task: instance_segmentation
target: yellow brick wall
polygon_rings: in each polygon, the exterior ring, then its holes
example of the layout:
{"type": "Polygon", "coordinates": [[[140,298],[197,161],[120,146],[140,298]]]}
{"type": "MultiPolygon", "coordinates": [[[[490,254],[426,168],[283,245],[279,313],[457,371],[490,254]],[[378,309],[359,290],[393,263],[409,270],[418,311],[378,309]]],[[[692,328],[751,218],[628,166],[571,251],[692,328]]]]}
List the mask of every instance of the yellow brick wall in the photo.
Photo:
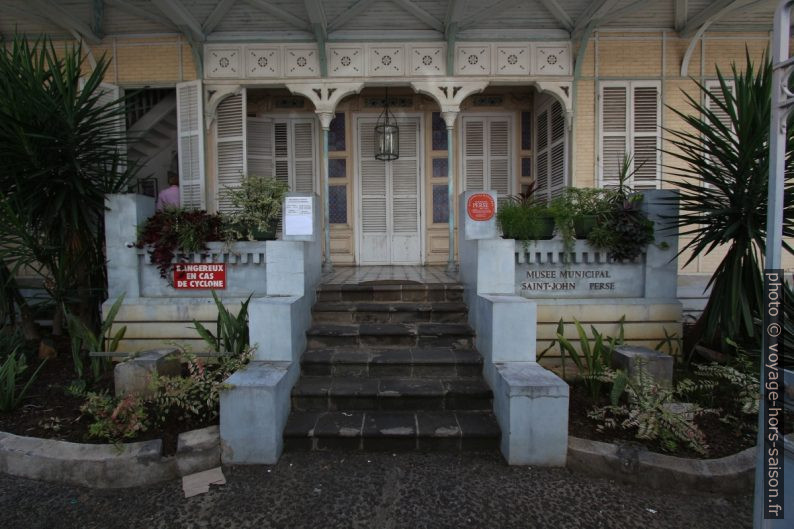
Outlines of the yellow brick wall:
{"type": "MultiPolygon", "coordinates": [[[[716,78],[717,68],[725,75],[731,75],[731,66],[734,62],[741,70],[745,63],[746,52],[757,64],[761,59],[769,43],[769,35],[764,33],[732,34],[707,33],[694,46],[688,66],[687,76],[681,77],[682,60],[690,43],[690,39],[678,39],[673,32],[626,33],[612,32],[596,32],[591,38],[582,63],[581,72],[576,89],[575,114],[572,146],[574,159],[572,181],[575,186],[594,186],[597,181],[597,169],[599,116],[597,110],[599,85],[604,80],[659,80],[662,87],[662,126],[671,129],[680,129],[685,126],[683,120],[674,110],[689,113],[690,106],[684,94],[688,94],[698,100],[702,97],[696,83],[716,78]]],[[[689,266],[683,266],[691,253],[685,252],[678,261],[681,272],[689,274],[711,274],[724,254],[725,249],[718,249],[708,255],[698,255],[689,266]]],[[[681,164],[671,155],[663,153],[663,179],[675,181],[674,169],[681,164]]],[[[672,151],[676,150],[667,140],[671,134],[662,131],[663,148],[672,151]]],[[[794,257],[784,254],[784,267],[794,270],[794,257]]],[[[664,182],[663,188],[675,187],[669,182],[664,182]]],[[[684,245],[688,239],[681,238],[680,245],[684,245]]]]}

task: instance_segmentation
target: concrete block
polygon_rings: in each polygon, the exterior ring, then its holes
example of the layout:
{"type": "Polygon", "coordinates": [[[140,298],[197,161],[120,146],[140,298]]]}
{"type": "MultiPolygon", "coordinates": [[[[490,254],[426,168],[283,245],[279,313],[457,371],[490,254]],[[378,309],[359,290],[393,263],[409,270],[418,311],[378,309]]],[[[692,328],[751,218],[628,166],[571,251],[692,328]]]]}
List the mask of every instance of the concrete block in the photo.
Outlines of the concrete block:
{"type": "Polygon", "coordinates": [[[182,476],[217,467],[221,465],[220,448],[220,435],[218,426],[212,426],[178,434],[176,460],[179,473],[182,476]]]}
{"type": "Polygon", "coordinates": [[[495,363],[494,392],[494,409],[502,432],[501,451],[510,465],[524,465],[565,466],[567,450],[569,387],[563,380],[534,362],[495,363]]]}
{"type": "Polygon", "coordinates": [[[151,392],[149,385],[152,375],[156,373],[161,376],[178,376],[182,373],[177,349],[173,348],[157,349],[145,351],[116,365],[114,371],[114,379],[115,393],[117,397],[133,393],[143,396],[151,392]]]}
{"type": "Polygon", "coordinates": [[[535,303],[514,295],[493,296],[489,295],[478,295],[475,300],[476,305],[472,308],[476,313],[477,347],[487,361],[494,362],[535,362],[535,356],[537,307],[535,303]]]}
{"type": "Polygon", "coordinates": [[[277,462],[283,449],[283,431],[290,408],[290,392],[299,374],[299,364],[295,362],[262,362],[254,361],[225,381],[229,388],[222,391],[220,398],[220,421],[221,457],[223,464],[273,464],[277,462]]]}
{"type": "Polygon", "coordinates": [[[612,363],[614,368],[626,371],[630,377],[636,375],[639,365],[642,364],[649,375],[659,384],[668,387],[672,387],[673,367],[673,357],[667,354],[644,347],[624,345],[617,347],[613,354],[612,363]]]}

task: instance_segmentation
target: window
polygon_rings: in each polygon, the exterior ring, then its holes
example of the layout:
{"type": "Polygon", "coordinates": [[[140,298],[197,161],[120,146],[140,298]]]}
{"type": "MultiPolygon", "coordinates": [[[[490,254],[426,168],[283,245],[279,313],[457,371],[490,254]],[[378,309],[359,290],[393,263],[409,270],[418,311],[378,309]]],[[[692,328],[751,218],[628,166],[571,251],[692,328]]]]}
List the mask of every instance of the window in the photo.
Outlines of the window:
{"type": "Polygon", "coordinates": [[[567,161],[567,135],[564,110],[560,102],[549,96],[544,99],[538,98],[535,114],[536,119],[535,144],[535,173],[536,187],[535,196],[540,199],[548,201],[562,193],[566,187],[567,161]]]}
{"type": "Polygon", "coordinates": [[[512,122],[509,116],[464,116],[462,129],[463,139],[463,166],[464,184],[466,190],[495,190],[500,196],[510,195],[513,191],[512,122]]]}
{"type": "Polygon", "coordinates": [[[618,185],[619,181],[618,177],[624,157],[627,153],[633,157],[629,172],[634,174],[628,183],[638,190],[659,188],[661,176],[659,160],[660,136],[660,86],[659,82],[635,81],[601,83],[599,113],[601,130],[599,160],[599,184],[604,187],[612,187],[618,185]]]}

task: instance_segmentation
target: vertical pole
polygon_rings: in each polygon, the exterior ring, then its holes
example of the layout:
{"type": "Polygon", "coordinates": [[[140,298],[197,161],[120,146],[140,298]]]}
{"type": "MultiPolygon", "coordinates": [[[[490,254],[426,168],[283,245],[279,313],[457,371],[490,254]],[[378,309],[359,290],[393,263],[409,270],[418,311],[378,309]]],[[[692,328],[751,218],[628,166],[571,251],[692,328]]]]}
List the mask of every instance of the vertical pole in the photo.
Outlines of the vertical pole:
{"type": "Polygon", "coordinates": [[[317,112],[320,119],[323,132],[322,151],[322,168],[323,190],[324,238],[324,258],[322,270],[325,273],[333,271],[333,266],[330,255],[330,234],[329,211],[329,177],[328,173],[329,149],[329,132],[330,124],[334,117],[334,112],[317,112]]]}
{"type": "Polygon", "coordinates": [[[449,247],[447,272],[452,273],[457,272],[457,266],[455,262],[455,253],[454,236],[455,222],[454,218],[455,192],[454,187],[456,173],[454,163],[454,126],[457,115],[457,112],[442,112],[442,116],[445,122],[447,130],[447,147],[448,169],[448,213],[449,247]]]}
{"type": "MultiPolygon", "coordinates": [[[[789,59],[790,17],[790,9],[793,2],[789,0],[780,2],[775,12],[771,50],[773,68],[771,94],[771,118],[769,138],[769,171],[764,270],[781,269],[785,160],[786,156],[787,116],[790,109],[786,104],[787,96],[785,89],[790,71],[779,64],[789,59]]],[[[760,360],[760,397],[757,435],[753,524],[754,529],[773,527],[773,521],[764,519],[765,508],[764,501],[764,470],[765,448],[764,425],[766,414],[766,391],[764,385],[766,379],[767,333],[762,329],[762,344],[760,360]]]]}

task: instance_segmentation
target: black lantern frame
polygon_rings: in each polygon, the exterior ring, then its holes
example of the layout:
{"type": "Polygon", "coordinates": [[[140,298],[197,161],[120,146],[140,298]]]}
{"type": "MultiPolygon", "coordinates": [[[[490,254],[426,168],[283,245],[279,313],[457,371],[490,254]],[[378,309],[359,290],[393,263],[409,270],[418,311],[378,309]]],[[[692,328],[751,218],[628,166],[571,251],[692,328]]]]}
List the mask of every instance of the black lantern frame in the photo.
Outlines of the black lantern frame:
{"type": "Polygon", "coordinates": [[[386,93],[384,108],[378,118],[375,128],[375,142],[376,150],[375,159],[382,161],[392,161],[399,158],[399,128],[393,113],[389,111],[389,97],[387,88],[386,93]]]}

